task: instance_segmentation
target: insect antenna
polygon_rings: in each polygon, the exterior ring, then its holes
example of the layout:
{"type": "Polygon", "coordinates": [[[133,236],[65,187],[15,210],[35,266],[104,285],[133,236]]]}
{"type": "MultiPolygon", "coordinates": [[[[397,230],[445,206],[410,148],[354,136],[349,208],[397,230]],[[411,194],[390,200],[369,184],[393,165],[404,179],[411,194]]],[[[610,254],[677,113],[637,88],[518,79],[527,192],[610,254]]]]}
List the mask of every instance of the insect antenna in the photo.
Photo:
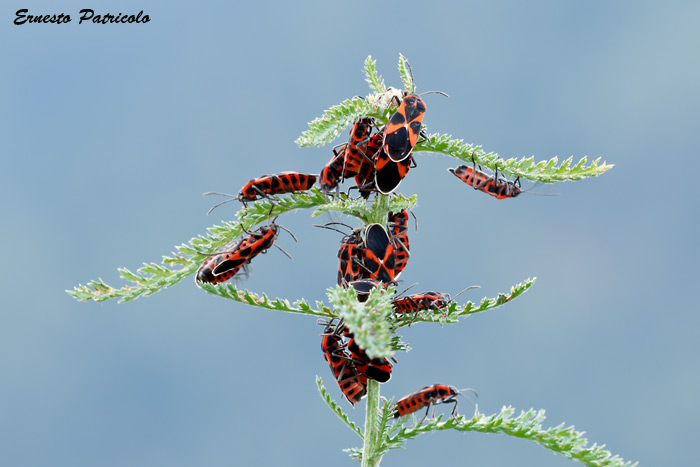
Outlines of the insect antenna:
{"type": "MultiPolygon", "coordinates": [[[[278,227],[284,230],[290,234],[295,241],[296,242],[298,243],[298,241],[294,234],[289,230],[281,225],[277,224],[276,224],[278,227]]],[[[273,222],[274,224],[274,221],[273,222]]]]}
{"type": "Polygon", "coordinates": [[[441,91],[427,91],[420,94],[418,95],[421,96],[422,96],[426,94],[439,94],[445,97],[449,98],[451,97],[447,94],[441,91]]]}
{"type": "Polygon", "coordinates": [[[218,195],[228,197],[229,199],[223,201],[217,204],[212,207],[207,211],[206,215],[208,215],[215,209],[220,206],[236,200],[239,198],[235,195],[225,193],[217,192],[206,192],[202,194],[203,196],[212,195],[218,195]]]}
{"type": "Polygon", "coordinates": [[[477,289],[481,287],[479,286],[469,286],[461,291],[454,297],[450,299],[450,303],[455,301],[457,297],[458,297],[465,292],[471,289],[477,289]]]}
{"type": "Polygon", "coordinates": [[[279,246],[275,244],[273,245],[280,250],[283,253],[290,259],[293,260],[293,257],[283,249],[279,246]]]}

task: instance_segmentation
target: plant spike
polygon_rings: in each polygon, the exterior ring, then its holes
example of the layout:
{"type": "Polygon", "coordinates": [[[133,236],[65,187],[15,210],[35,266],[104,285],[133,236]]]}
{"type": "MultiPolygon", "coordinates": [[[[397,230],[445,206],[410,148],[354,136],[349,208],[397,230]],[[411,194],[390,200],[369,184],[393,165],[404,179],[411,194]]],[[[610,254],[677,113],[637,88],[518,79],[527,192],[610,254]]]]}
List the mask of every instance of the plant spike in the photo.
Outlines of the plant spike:
{"type": "Polygon", "coordinates": [[[376,60],[372,59],[371,55],[367,57],[364,63],[364,70],[366,78],[366,82],[369,84],[370,88],[374,92],[378,94],[384,92],[386,89],[384,82],[381,76],[377,74],[376,65],[376,60]]]}
{"type": "Polygon", "coordinates": [[[404,56],[400,53],[398,67],[406,93],[409,94],[415,94],[415,85],[410,67],[410,66],[404,56]]]}

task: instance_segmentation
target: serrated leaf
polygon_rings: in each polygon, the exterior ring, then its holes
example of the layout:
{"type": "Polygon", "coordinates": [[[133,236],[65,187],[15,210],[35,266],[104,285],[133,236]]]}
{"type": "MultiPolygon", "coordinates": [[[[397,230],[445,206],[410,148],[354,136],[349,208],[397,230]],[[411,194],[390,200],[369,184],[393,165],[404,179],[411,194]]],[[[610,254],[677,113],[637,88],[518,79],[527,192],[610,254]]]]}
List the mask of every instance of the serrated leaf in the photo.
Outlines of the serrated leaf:
{"type": "Polygon", "coordinates": [[[416,426],[405,427],[405,420],[399,419],[382,443],[390,449],[402,448],[406,440],[414,438],[421,434],[435,431],[452,430],[467,432],[471,431],[483,433],[497,433],[530,440],[551,451],[561,454],[570,459],[576,460],[590,467],[636,467],[638,463],[626,462],[620,457],[613,455],[602,446],[595,444],[588,447],[588,442],[583,436],[583,432],[578,432],[572,427],[564,428],[563,424],[547,429],[541,428],[546,416],[544,410],[536,411],[532,409],[520,413],[517,417],[513,417],[514,411],[513,407],[503,407],[499,413],[487,416],[477,412],[470,419],[462,415],[442,421],[444,417],[440,416],[435,420],[416,426]]]}
{"type": "Polygon", "coordinates": [[[383,93],[386,89],[383,80],[381,76],[377,74],[376,65],[376,60],[372,60],[371,54],[365,61],[364,65],[364,69],[367,82],[372,90],[376,93],[383,93]]]}
{"type": "Polygon", "coordinates": [[[175,262],[164,256],[162,265],[155,263],[146,263],[134,273],[125,268],[118,269],[123,279],[133,284],[116,289],[106,284],[102,280],[89,282],[87,286],[79,285],[72,290],[66,290],[68,294],[81,301],[103,301],[118,297],[120,303],[132,300],[141,296],[148,296],[177,283],[185,277],[194,274],[207,254],[219,252],[227,244],[242,234],[244,230],[249,230],[260,223],[268,221],[284,213],[299,209],[306,209],[320,206],[329,201],[316,187],[306,192],[293,193],[279,197],[278,201],[273,203],[269,200],[260,200],[239,210],[236,214],[241,222],[225,222],[221,225],[209,227],[207,236],[200,235],[191,239],[189,243],[175,248],[181,254],[175,262]]]}
{"type": "Polygon", "coordinates": [[[573,167],[569,167],[572,160],[571,156],[557,167],[558,158],[554,157],[546,161],[541,161],[533,165],[534,157],[529,157],[518,159],[512,158],[505,160],[495,153],[486,153],[478,146],[467,144],[460,140],[453,140],[450,135],[430,134],[425,141],[417,143],[413,152],[434,152],[454,157],[467,164],[475,163],[483,167],[493,170],[497,168],[499,172],[508,177],[525,179],[547,183],[569,180],[578,180],[583,178],[597,176],[612,168],[613,165],[599,164],[600,158],[587,167],[584,166],[585,160],[573,167]]]}
{"type": "Polygon", "coordinates": [[[364,99],[360,97],[356,97],[352,99],[347,99],[340,104],[332,107],[325,111],[323,116],[312,121],[308,125],[310,129],[305,131],[295,142],[299,147],[314,146],[322,146],[332,141],[350,124],[356,121],[360,118],[368,115],[374,111],[371,105],[364,99]]]}
{"type": "Polygon", "coordinates": [[[415,84],[413,80],[412,74],[410,70],[410,66],[404,56],[400,53],[398,67],[405,90],[407,94],[411,94],[415,93],[415,84]]]}
{"type": "Polygon", "coordinates": [[[359,426],[352,422],[346,414],[342,410],[339,405],[334,402],[323,385],[322,378],[316,375],[316,383],[321,396],[324,401],[333,412],[353,431],[362,439],[363,439],[362,431],[359,426]]]}

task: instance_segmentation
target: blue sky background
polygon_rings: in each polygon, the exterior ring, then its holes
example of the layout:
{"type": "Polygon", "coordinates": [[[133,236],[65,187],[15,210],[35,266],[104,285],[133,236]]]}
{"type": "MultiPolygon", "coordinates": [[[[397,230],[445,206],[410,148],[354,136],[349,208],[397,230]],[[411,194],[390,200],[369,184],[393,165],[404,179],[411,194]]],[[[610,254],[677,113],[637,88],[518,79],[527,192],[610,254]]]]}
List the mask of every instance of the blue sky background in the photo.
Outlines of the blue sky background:
{"type": "MultiPolygon", "coordinates": [[[[340,450],[362,444],[322,403],[315,388],[314,375],[322,376],[336,399],[341,397],[320,351],[320,330],[311,317],[291,316],[236,304],[201,292],[190,278],[163,292],[125,304],[77,302],[63,291],[98,277],[119,287],[117,267],[139,268],[220,221],[233,219],[235,204],[205,215],[214,200],[200,196],[205,191],[235,192],[253,176],[287,170],[318,172],[330,157],[330,148],[297,148],[293,141],[321,111],[351,96],[368,94],[361,63],[371,53],[388,85],[399,86],[398,53],[410,59],[419,91],[443,90],[452,97],[427,96],[425,122],[431,131],[452,134],[507,157],[601,157],[616,168],[595,179],[537,187],[515,200],[498,201],[468,189],[445,170],[458,164],[446,157],[421,153],[400,191],[419,195],[419,232],[411,232],[412,256],[402,278],[422,290],[458,291],[469,285],[482,285],[462,298],[492,296],[533,275],[539,279],[530,292],[496,311],[482,313],[450,327],[416,324],[403,334],[414,350],[399,356],[392,380],[382,387],[382,395],[399,397],[435,381],[479,390],[479,410],[490,414],[509,404],[519,409],[546,408],[549,425],[572,424],[617,454],[646,466],[695,463],[700,387],[697,290],[699,237],[697,132],[700,121],[700,6],[695,2],[354,2],[205,2],[4,2],[0,14],[0,106],[2,245],[0,328],[0,464],[10,466],[119,466],[356,465],[340,450]],[[78,11],[86,7],[101,12],[148,13],[152,21],[144,25],[77,25],[78,11]],[[22,7],[33,13],[70,13],[73,23],[14,26],[14,12],[22,7]]],[[[278,242],[296,258],[292,262],[274,249],[254,262],[248,289],[290,299],[322,300],[336,278],[338,235],[312,227],[311,213],[299,212],[278,219],[300,239],[297,245],[285,234],[278,242]]],[[[527,441],[493,435],[438,433],[424,436],[385,456],[383,465],[565,466],[572,462],[527,441]]],[[[354,409],[340,402],[361,423],[365,402],[354,409]]]]}

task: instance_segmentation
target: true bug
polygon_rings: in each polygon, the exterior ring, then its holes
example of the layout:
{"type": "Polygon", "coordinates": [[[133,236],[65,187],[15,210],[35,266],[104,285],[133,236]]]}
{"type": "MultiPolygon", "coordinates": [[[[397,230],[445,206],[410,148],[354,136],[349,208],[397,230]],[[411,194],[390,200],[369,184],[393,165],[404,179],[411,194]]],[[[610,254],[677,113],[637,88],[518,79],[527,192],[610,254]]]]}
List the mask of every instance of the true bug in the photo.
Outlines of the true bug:
{"type": "Polygon", "coordinates": [[[364,261],[364,243],[361,238],[360,231],[357,231],[352,234],[345,237],[342,242],[338,254],[339,261],[338,278],[338,285],[343,285],[351,282],[360,279],[362,273],[361,268],[364,261]]]}
{"type": "Polygon", "coordinates": [[[452,299],[449,294],[432,291],[409,295],[392,300],[392,304],[397,314],[404,314],[415,313],[411,323],[417,318],[420,311],[431,310],[441,310],[446,308],[459,296],[466,291],[480,286],[471,286],[462,290],[452,299]]]}
{"type": "Polygon", "coordinates": [[[310,189],[316,182],[317,176],[313,174],[307,174],[291,171],[287,171],[276,174],[268,175],[263,175],[250,181],[244,185],[237,196],[230,195],[225,193],[213,192],[204,193],[204,195],[222,195],[231,198],[215,205],[210,209],[208,213],[217,207],[227,203],[235,199],[245,204],[250,201],[254,201],[263,197],[270,198],[277,194],[289,193],[297,191],[305,191],[310,189]]]}
{"type": "Polygon", "coordinates": [[[365,153],[367,157],[363,162],[358,173],[355,177],[356,182],[360,193],[363,198],[367,199],[372,191],[376,188],[375,177],[375,155],[380,151],[382,143],[382,133],[376,133],[370,137],[365,149],[365,153]]]}
{"type": "Polygon", "coordinates": [[[426,108],[424,102],[416,95],[411,95],[404,97],[396,112],[391,117],[384,130],[383,149],[391,160],[395,162],[399,162],[407,158],[410,154],[417,141],[420,134],[422,121],[426,108]]]}
{"type": "Polygon", "coordinates": [[[393,366],[387,358],[380,358],[370,359],[365,352],[357,344],[353,335],[345,325],[342,332],[344,336],[348,338],[347,348],[358,372],[363,375],[378,382],[383,383],[388,382],[391,376],[393,366]]]}
{"type": "Polygon", "coordinates": [[[366,377],[360,376],[355,367],[350,356],[347,352],[341,336],[342,328],[342,321],[338,325],[334,327],[331,322],[325,323],[321,323],[326,326],[322,335],[322,340],[321,347],[325,358],[341,390],[351,404],[353,405],[360,400],[366,393],[366,377]]]}
{"type": "Polygon", "coordinates": [[[383,149],[378,152],[374,155],[375,177],[375,184],[378,191],[383,194],[390,194],[396,189],[407,174],[410,168],[416,167],[415,161],[411,155],[398,162],[393,161],[383,149]]]}
{"type": "Polygon", "coordinates": [[[338,154],[334,154],[333,158],[329,162],[322,170],[319,177],[319,184],[321,191],[327,194],[332,189],[337,187],[342,180],[344,160],[344,155],[342,151],[338,154]]]}
{"type": "Polygon", "coordinates": [[[388,220],[392,238],[395,248],[395,279],[402,272],[407,262],[410,255],[409,249],[408,228],[408,211],[404,209],[396,213],[390,212],[388,216],[388,220]]]}
{"type": "Polygon", "coordinates": [[[371,158],[366,155],[367,147],[371,131],[375,121],[369,117],[364,117],[355,122],[350,132],[350,138],[347,144],[343,146],[344,160],[342,175],[345,179],[350,178],[359,174],[363,163],[371,162],[371,158]]]}
{"type": "Polygon", "coordinates": [[[512,182],[498,176],[497,170],[494,175],[490,176],[473,166],[461,165],[454,169],[447,169],[452,173],[467,184],[478,190],[482,191],[498,199],[513,198],[518,196],[521,192],[519,178],[512,182]]]}
{"type": "MultiPolygon", "coordinates": [[[[426,110],[425,104],[419,96],[414,94],[415,88],[410,95],[404,95],[403,99],[400,103],[397,110],[390,118],[384,131],[383,144],[383,149],[391,160],[395,162],[400,162],[409,157],[421,134],[421,126],[423,117],[426,110]]],[[[449,97],[445,93],[438,91],[429,91],[421,94],[436,93],[449,97]]],[[[413,77],[410,65],[406,60],[406,64],[411,75],[411,82],[413,82],[413,77]]],[[[393,101],[398,101],[397,95],[393,95],[389,98],[393,101]]]]}
{"type": "Polygon", "coordinates": [[[438,310],[446,307],[449,305],[450,301],[449,295],[433,291],[428,291],[426,292],[409,295],[393,300],[392,303],[396,313],[404,314],[421,311],[422,310],[438,310]]]}
{"type": "MultiPolygon", "coordinates": [[[[196,280],[200,282],[211,283],[217,283],[224,282],[232,277],[238,272],[256,256],[267,251],[273,245],[278,234],[279,228],[286,229],[273,222],[266,226],[262,226],[256,231],[250,232],[248,236],[239,240],[230,248],[226,251],[212,255],[201,265],[196,275],[196,280]]],[[[288,257],[290,255],[280,248],[288,257]]]]}
{"type": "Polygon", "coordinates": [[[393,415],[396,418],[413,413],[427,406],[426,413],[421,422],[427,417],[431,405],[435,406],[441,403],[443,404],[450,403],[454,404],[451,415],[456,417],[457,405],[456,397],[466,391],[476,392],[472,389],[459,390],[455,387],[437,383],[430,386],[427,386],[400,399],[396,404],[397,412],[393,415]]]}
{"type": "Polygon", "coordinates": [[[334,156],[324,168],[320,175],[320,186],[321,190],[327,193],[334,188],[345,179],[356,176],[360,173],[363,163],[368,163],[372,161],[365,153],[368,141],[374,122],[372,118],[368,117],[364,117],[356,121],[350,131],[350,137],[348,142],[334,148],[333,152],[334,156]]]}
{"type": "Polygon", "coordinates": [[[369,224],[365,233],[365,256],[364,263],[365,269],[368,274],[367,278],[380,280],[381,282],[390,283],[394,281],[395,273],[395,259],[394,248],[386,229],[380,224],[369,224]]]}

